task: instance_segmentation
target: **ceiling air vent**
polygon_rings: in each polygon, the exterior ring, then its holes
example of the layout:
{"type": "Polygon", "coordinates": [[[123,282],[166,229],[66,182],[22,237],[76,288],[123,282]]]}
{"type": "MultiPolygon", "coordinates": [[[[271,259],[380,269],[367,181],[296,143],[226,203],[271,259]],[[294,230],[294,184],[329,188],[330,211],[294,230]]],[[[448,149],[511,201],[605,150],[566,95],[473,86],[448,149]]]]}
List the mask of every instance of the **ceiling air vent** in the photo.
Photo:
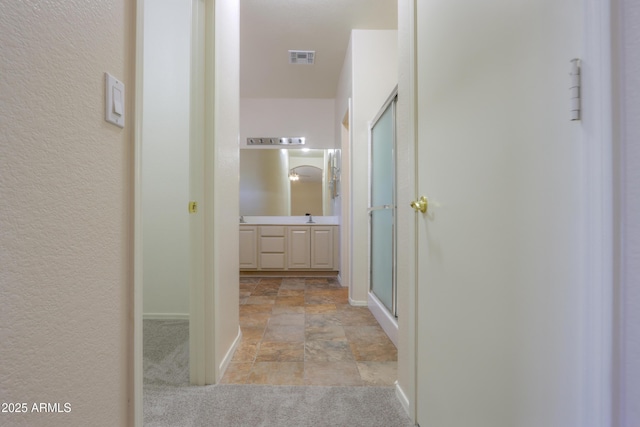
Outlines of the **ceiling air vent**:
{"type": "Polygon", "coordinates": [[[315,51],[307,51],[293,50],[289,50],[289,64],[314,64],[315,51]]]}

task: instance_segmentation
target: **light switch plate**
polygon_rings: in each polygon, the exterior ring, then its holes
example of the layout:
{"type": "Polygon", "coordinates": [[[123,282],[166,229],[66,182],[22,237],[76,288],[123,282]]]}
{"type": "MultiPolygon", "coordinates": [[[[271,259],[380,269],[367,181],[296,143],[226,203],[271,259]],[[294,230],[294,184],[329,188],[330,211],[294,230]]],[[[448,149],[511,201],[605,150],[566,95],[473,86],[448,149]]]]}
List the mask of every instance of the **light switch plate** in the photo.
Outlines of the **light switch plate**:
{"type": "Polygon", "coordinates": [[[125,119],[125,88],[123,83],[108,73],[105,73],[105,120],[124,129],[125,119]]]}

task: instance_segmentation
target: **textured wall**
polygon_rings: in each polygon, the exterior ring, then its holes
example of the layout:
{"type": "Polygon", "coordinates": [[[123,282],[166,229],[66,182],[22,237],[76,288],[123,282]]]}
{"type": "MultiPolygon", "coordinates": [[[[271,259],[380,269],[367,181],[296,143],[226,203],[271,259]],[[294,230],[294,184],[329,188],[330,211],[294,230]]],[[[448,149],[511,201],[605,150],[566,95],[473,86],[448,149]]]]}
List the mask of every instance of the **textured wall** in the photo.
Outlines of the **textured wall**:
{"type": "Polygon", "coordinates": [[[638,119],[640,115],[640,4],[635,0],[620,0],[621,43],[620,48],[621,69],[619,76],[620,80],[621,128],[622,149],[621,154],[621,172],[622,196],[621,201],[622,239],[621,243],[622,253],[622,286],[619,298],[622,340],[622,346],[620,350],[622,373],[621,381],[620,418],[620,427],[636,426],[640,417],[640,331],[640,143],[640,123],[638,119]]]}
{"type": "Polygon", "coordinates": [[[0,195],[0,402],[35,403],[70,403],[71,413],[35,413],[8,415],[0,412],[0,425],[49,426],[120,426],[128,424],[128,312],[130,297],[131,135],[133,119],[133,22],[135,2],[88,0],[0,1],[0,195]],[[108,71],[126,84],[128,125],[124,130],[104,122],[104,71],[108,71]]]}

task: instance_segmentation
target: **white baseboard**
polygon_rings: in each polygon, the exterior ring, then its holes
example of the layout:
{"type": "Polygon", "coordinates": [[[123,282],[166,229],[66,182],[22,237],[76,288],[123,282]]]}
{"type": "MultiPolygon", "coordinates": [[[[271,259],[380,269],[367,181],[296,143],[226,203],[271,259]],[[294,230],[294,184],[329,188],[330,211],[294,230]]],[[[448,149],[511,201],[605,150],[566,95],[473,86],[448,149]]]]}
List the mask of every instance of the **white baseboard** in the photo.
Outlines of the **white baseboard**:
{"type": "Polygon", "coordinates": [[[402,406],[409,417],[413,419],[413,417],[411,413],[410,412],[410,405],[409,400],[407,396],[402,389],[397,381],[395,383],[396,395],[402,406]]]}
{"type": "Polygon", "coordinates": [[[227,368],[232,359],[235,352],[241,341],[242,337],[241,327],[238,327],[238,333],[236,338],[225,355],[221,362],[219,366],[219,375],[217,381],[218,383],[222,378],[227,368]]]}
{"type": "Polygon", "coordinates": [[[189,320],[190,315],[187,313],[143,313],[143,320],[189,320]]]}
{"type": "Polygon", "coordinates": [[[349,297],[349,304],[352,306],[368,306],[368,302],[366,301],[354,300],[349,297]]]}
{"type": "Polygon", "coordinates": [[[387,309],[381,301],[371,292],[369,292],[368,307],[378,322],[395,346],[398,347],[398,324],[395,318],[387,309]]]}

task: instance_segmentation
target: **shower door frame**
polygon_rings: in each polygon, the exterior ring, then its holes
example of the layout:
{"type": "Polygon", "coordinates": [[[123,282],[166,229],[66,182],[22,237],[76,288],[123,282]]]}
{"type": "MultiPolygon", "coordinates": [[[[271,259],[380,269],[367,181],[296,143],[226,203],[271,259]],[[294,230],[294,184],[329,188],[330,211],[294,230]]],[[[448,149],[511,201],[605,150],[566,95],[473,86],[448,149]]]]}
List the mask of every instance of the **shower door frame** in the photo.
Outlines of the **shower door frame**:
{"type": "Polygon", "coordinates": [[[397,84],[393,90],[369,125],[368,146],[368,179],[369,185],[367,210],[369,219],[368,230],[368,237],[369,255],[368,259],[369,287],[369,294],[378,299],[383,306],[386,306],[375,293],[373,289],[373,271],[372,261],[373,257],[372,226],[373,211],[388,209],[392,210],[392,228],[391,233],[392,255],[392,288],[391,309],[389,313],[394,319],[398,319],[397,306],[397,246],[396,242],[397,234],[396,229],[397,207],[397,142],[396,121],[398,89],[397,84]],[[373,129],[385,113],[389,108],[391,109],[392,121],[392,173],[393,177],[392,192],[392,204],[381,207],[372,206],[373,178],[373,129]]]}

